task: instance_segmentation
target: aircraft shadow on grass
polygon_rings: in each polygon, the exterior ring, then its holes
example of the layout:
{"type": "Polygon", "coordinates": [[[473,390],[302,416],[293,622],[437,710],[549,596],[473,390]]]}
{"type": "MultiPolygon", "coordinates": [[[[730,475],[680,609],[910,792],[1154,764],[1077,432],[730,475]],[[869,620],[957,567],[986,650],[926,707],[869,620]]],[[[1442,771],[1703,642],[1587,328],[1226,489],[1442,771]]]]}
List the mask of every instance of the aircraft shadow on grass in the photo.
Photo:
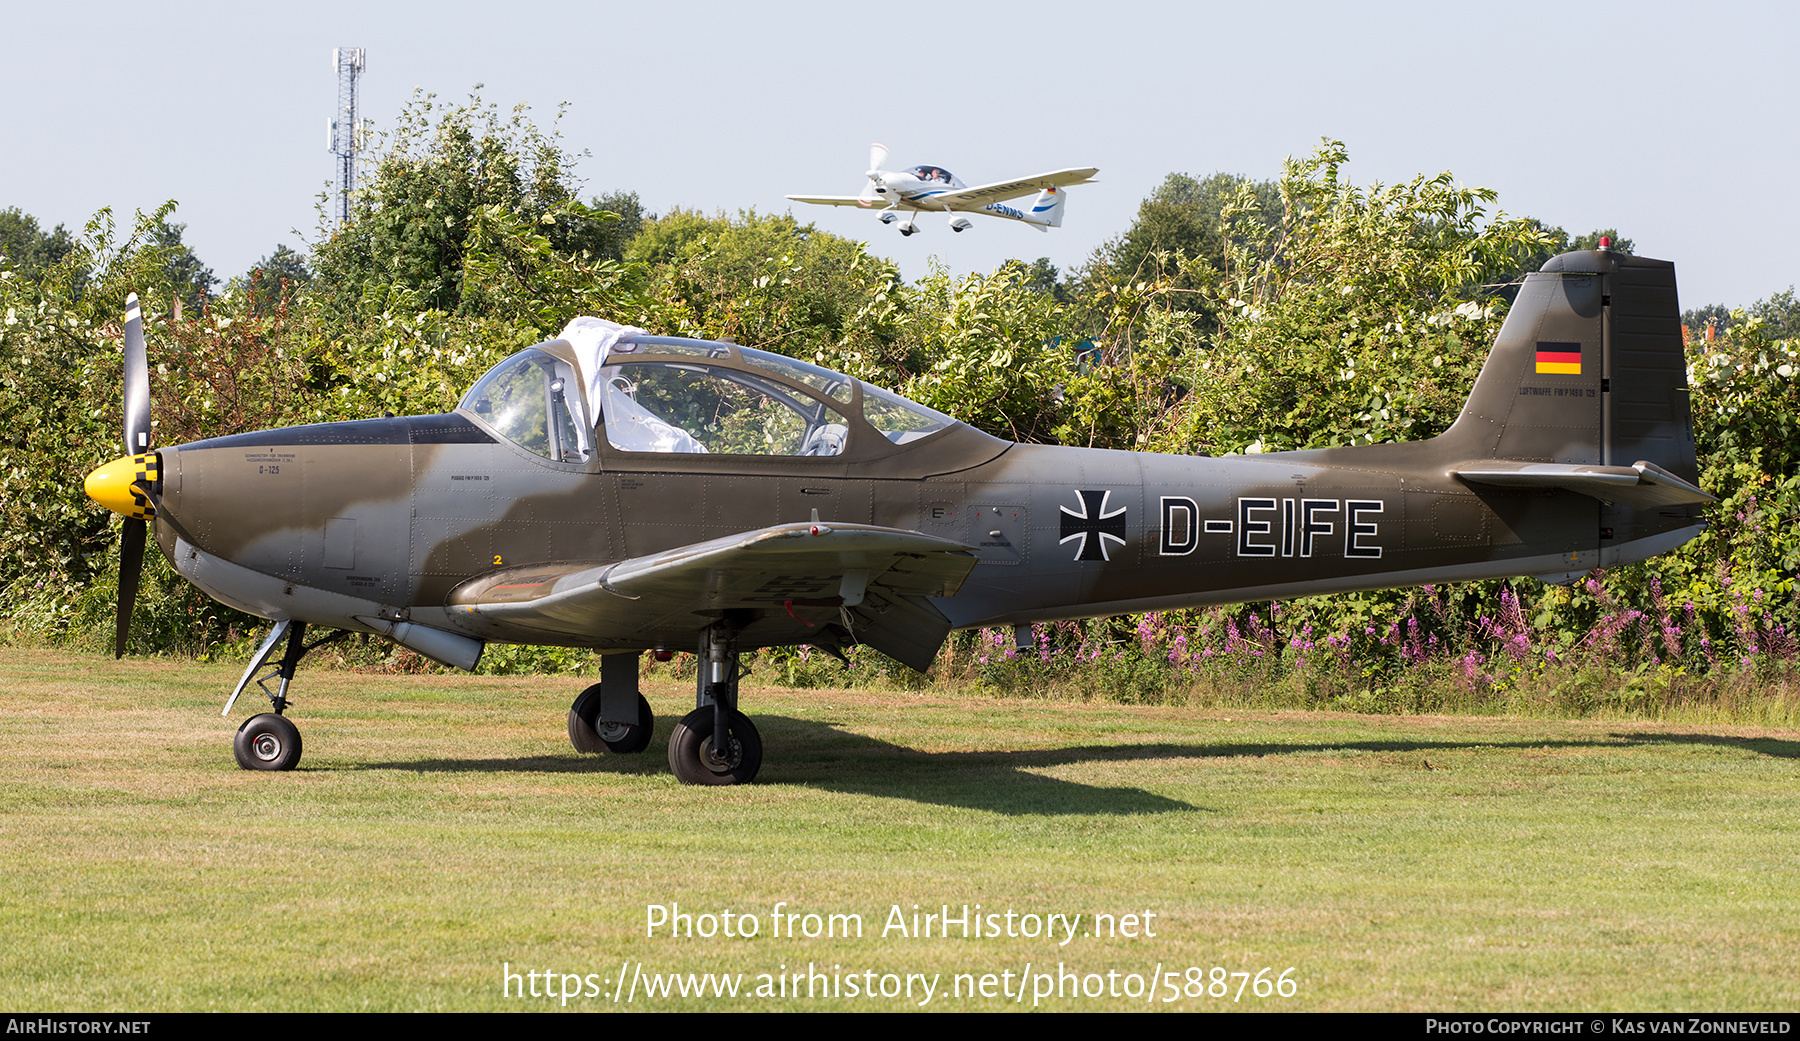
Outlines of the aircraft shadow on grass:
{"type": "MultiPolygon", "coordinates": [[[[1739,748],[1781,758],[1800,758],[1800,743],[1769,738],[1740,738],[1702,733],[1682,734],[1615,733],[1601,739],[1546,741],[1365,740],[1315,743],[1171,742],[1070,746],[1027,749],[930,752],[847,731],[826,721],[768,715],[763,726],[768,747],[786,752],[781,770],[763,781],[1018,815],[1117,815],[1212,810],[1142,789],[1090,785],[1044,776],[1040,771],[1082,763],[1288,756],[1306,753],[1410,753],[1488,749],[1499,751],[1627,748],[1647,744],[1705,744],[1739,748]]],[[[432,759],[364,764],[351,769],[426,772],[506,772],[649,775],[669,769],[662,755],[614,755],[593,757],[562,753],[501,759],[432,759]]]]}
{"type": "Polygon", "coordinates": [[[1752,737],[1699,733],[1660,733],[1656,734],[1619,734],[1614,736],[1624,740],[1652,744],[1695,744],[1739,749],[1774,758],[1793,759],[1800,758],[1800,741],[1766,737],[1752,737]]]}

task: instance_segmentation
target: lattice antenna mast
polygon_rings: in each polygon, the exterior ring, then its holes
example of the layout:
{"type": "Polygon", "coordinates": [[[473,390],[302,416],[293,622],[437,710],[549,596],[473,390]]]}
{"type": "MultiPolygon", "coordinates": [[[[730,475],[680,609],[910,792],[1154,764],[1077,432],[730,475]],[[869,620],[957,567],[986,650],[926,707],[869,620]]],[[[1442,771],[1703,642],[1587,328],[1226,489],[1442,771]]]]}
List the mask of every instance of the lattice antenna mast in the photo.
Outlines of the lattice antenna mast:
{"type": "Polygon", "coordinates": [[[338,48],[333,50],[333,64],[337,77],[337,114],[330,126],[328,148],[335,158],[334,185],[337,195],[336,218],[340,226],[349,220],[351,209],[351,195],[355,187],[356,163],[362,137],[358,119],[358,84],[365,67],[365,50],[361,48],[338,48]]]}

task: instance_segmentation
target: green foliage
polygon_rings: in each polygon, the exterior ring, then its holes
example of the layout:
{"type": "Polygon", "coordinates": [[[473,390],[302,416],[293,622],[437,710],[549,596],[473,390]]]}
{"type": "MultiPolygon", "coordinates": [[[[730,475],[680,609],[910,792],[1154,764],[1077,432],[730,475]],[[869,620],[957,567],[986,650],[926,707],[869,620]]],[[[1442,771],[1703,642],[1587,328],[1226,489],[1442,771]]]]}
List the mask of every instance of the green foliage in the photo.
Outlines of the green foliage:
{"type": "Polygon", "coordinates": [[[1448,173],[1393,186],[1355,187],[1339,177],[1348,154],[1340,143],[1328,141],[1313,157],[1287,162],[1276,186],[1284,216],[1274,228],[1263,224],[1261,200],[1246,184],[1223,218],[1242,239],[1228,248],[1230,273],[1209,282],[1202,292],[1217,305],[1219,329],[1174,443],[1207,452],[1260,451],[1414,439],[1438,433],[1454,419],[1504,315],[1502,302],[1467,295],[1481,271],[1539,242],[1543,233],[1531,222],[1486,212],[1496,195],[1488,189],[1457,187],[1448,173]]]}
{"type": "Polygon", "coordinates": [[[170,203],[150,214],[138,214],[130,236],[119,242],[111,212],[102,211],[35,282],[12,270],[0,271],[0,414],[8,418],[0,449],[0,599],[13,623],[56,633],[66,626],[95,577],[113,565],[116,539],[110,516],[85,498],[80,479],[91,468],[121,453],[122,336],[118,323],[127,292],[138,289],[148,311],[170,306],[195,286],[179,280],[187,268],[169,262],[170,203]]]}
{"type": "Polygon", "coordinates": [[[320,302],[341,318],[434,311],[466,318],[496,319],[549,332],[576,314],[618,305],[637,272],[582,247],[603,238],[599,229],[619,215],[591,209],[578,201],[568,159],[555,133],[538,130],[520,105],[508,117],[473,95],[466,104],[437,108],[432,95],[419,93],[403,111],[394,130],[382,140],[371,172],[356,195],[352,220],[318,245],[313,254],[320,302]]]}
{"type": "Polygon", "coordinates": [[[975,274],[956,279],[939,267],[913,287],[904,310],[889,321],[904,330],[908,364],[920,367],[901,389],[906,396],[998,435],[1017,441],[1055,443],[1065,422],[1063,404],[1051,388],[1064,388],[1075,373],[1074,353],[1058,343],[1060,313],[1053,301],[1027,287],[1016,268],[1003,268],[993,276],[975,274]]]}
{"type": "Polygon", "coordinates": [[[42,232],[36,219],[15,207],[0,210],[0,269],[10,269],[18,276],[35,282],[67,255],[73,247],[73,238],[64,226],[60,225],[50,232],[42,232]]]}
{"type": "MultiPolygon", "coordinates": [[[[1331,141],[1271,182],[1172,175],[1143,206],[1134,225],[1067,280],[1045,259],[956,278],[940,268],[912,285],[863,246],[782,215],[644,214],[635,194],[617,191],[584,205],[558,137],[479,101],[441,108],[417,97],[375,158],[352,220],[303,256],[281,247],[220,294],[163,206],[120,236],[105,210],[77,237],[11,210],[0,214],[0,412],[10,419],[0,446],[0,603],[12,631],[104,643],[111,630],[117,525],[80,493],[80,474],[119,453],[120,309],[133,288],[145,301],[158,444],[294,423],[444,411],[491,365],[585,312],[671,334],[736,340],[850,372],[1012,440],[1182,452],[1258,451],[1426,438],[1454,419],[1507,310],[1506,281],[1558,251],[1598,239],[1492,212],[1493,192],[1458,187],[1447,174],[1394,186],[1345,183],[1343,145],[1331,141]]],[[[1693,345],[1690,381],[1703,484],[1721,496],[1705,534],[1677,552],[1561,590],[1524,580],[1358,594],[1041,627],[1038,648],[1021,659],[1005,634],[959,634],[934,672],[987,691],[1155,701],[1174,695],[1380,711],[1558,705],[1568,712],[1651,705],[1782,673],[1800,627],[1800,431],[1792,289],[1736,315],[1720,341],[1693,345]]],[[[133,649],[238,654],[259,622],[208,602],[151,552],[133,649]]],[[[812,650],[760,652],[761,675],[794,685],[890,685],[923,681],[872,652],[852,651],[850,667],[812,650]]],[[[593,670],[588,652],[493,647],[483,671],[593,670]]],[[[379,641],[341,653],[353,667],[405,671],[432,667],[379,641]]],[[[771,433],[753,424],[719,434],[758,444],[771,433]]]]}
{"type": "Polygon", "coordinates": [[[1202,180],[1174,172],[1142,203],[1131,229],[1097,249],[1082,276],[1089,291],[1146,281],[1168,280],[1175,293],[1166,299],[1169,305],[1186,311],[1206,311],[1209,301],[1201,289],[1211,279],[1228,270],[1233,260],[1230,248],[1242,243],[1245,223],[1259,223],[1264,229],[1277,226],[1282,218],[1282,202],[1275,182],[1256,182],[1237,174],[1215,173],[1202,180]],[[1227,209],[1234,212],[1231,221],[1226,220],[1227,209]]]}
{"type": "Polygon", "coordinates": [[[1768,339],[1790,340],[1800,338],[1800,299],[1796,298],[1794,286],[1753,304],[1747,310],[1748,316],[1762,321],[1759,334],[1768,339]]]}
{"type": "Polygon", "coordinates": [[[262,258],[241,278],[233,281],[229,290],[245,294],[247,298],[246,304],[253,313],[267,314],[278,308],[291,306],[313,279],[313,273],[304,256],[285,244],[279,244],[272,253],[262,258]]]}
{"type": "Polygon", "coordinates": [[[149,229],[150,248],[158,254],[165,268],[164,279],[175,295],[175,299],[185,308],[196,311],[204,309],[213,297],[213,291],[220,281],[182,240],[187,225],[169,223],[164,219],[149,229]]]}
{"type": "Polygon", "coordinates": [[[655,215],[646,213],[636,193],[628,191],[614,191],[592,200],[589,204],[590,211],[617,216],[617,220],[595,220],[571,231],[564,248],[573,251],[585,251],[600,259],[619,261],[624,260],[631,243],[647,223],[656,220],[655,215]]]}
{"type": "Polygon", "coordinates": [[[679,208],[646,224],[631,243],[626,256],[653,266],[660,331],[675,335],[720,338],[809,360],[849,354],[882,357],[891,353],[893,331],[865,321],[901,284],[893,264],[870,256],[863,244],[820,231],[789,216],[742,212],[735,218],[679,208]]]}

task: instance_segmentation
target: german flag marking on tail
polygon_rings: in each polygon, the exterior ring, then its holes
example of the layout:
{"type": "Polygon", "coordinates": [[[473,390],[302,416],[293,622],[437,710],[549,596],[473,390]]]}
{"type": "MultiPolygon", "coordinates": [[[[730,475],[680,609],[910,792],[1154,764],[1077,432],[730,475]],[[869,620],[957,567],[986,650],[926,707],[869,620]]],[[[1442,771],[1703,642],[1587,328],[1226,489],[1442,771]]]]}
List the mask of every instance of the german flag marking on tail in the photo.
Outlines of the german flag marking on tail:
{"type": "Polygon", "coordinates": [[[1577,343],[1539,341],[1536,346],[1536,359],[1535,372],[1539,374],[1551,374],[1580,375],[1582,370],[1581,363],[1581,345],[1577,343]]]}

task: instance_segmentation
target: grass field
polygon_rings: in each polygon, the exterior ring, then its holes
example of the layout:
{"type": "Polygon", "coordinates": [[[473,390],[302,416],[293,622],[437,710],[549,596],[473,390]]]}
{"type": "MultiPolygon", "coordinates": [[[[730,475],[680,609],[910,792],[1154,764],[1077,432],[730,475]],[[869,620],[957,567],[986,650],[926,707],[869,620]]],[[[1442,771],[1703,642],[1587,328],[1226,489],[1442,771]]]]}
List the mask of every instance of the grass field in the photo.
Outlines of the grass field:
{"type": "Polygon", "coordinates": [[[307,750],[295,774],[250,774],[234,766],[230,737],[254,705],[217,715],[237,668],[0,648],[0,1004],[18,1010],[559,1009],[563,1000],[528,994],[575,989],[569,1010],[907,1008],[948,1009],[1767,1010],[1800,1007],[1800,733],[1723,725],[1250,712],[759,688],[747,680],[745,706],[765,737],[765,765],[756,785],[705,791],[676,784],[663,757],[667,729],[692,702],[691,687],[652,686],[658,737],[643,756],[583,757],[568,749],[563,718],[582,680],[301,673],[293,712],[307,750]],[[912,936],[913,915],[967,906],[1004,935],[1057,915],[1057,936],[912,936]],[[647,907],[677,905],[699,932],[753,915],[755,937],[646,935],[647,907]],[[773,935],[779,903],[784,927],[862,924],[862,937],[773,935]],[[1246,980],[1265,967],[1293,983],[1294,995],[1259,998],[1246,980]],[[737,998],[691,994],[707,973],[742,974],[737,998]],[[1095,913],[1113,914],[1113,936],[1096,935],[1095,913]],[[886,928],[897,905],[909,936],[886,928]]]}

